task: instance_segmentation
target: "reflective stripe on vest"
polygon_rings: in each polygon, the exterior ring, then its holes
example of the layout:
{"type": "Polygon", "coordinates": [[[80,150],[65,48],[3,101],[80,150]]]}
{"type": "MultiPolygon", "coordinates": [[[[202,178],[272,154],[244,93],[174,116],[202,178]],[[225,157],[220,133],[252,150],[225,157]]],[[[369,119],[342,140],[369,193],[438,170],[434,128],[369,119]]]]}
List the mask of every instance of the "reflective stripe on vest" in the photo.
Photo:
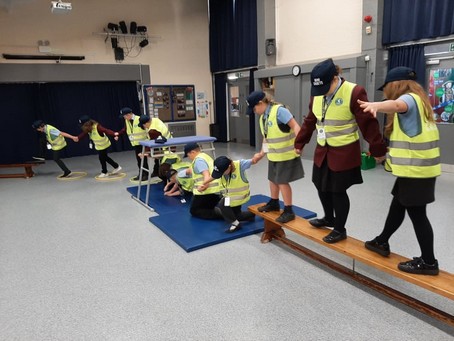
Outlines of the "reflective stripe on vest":
{"type": "Polygon", "coordinates": [[[218,180],[214,180],[208,184],[208,188],[202,192],[198,191],[198,187],[203,184],[204,181],[203,174],[196,174],[194,167],[195,161],[199,158],[203,159],[207,164],[209,168],[208,170],[211,177],[213,169],[213,159],[208,155],[202,152],[196,156],[191,165],[192,173],[192,177],[194,181],[193,194],[196,195],[205,195],[210,194],[219,193],[220,189],[218,180]]]}
{"type": "Polygon", "coordinates": [[[135,115],[132,123],[128,120],[126,120],[126,131],[129,138],[132,146],[136,146],[140,144],[140,141],[144,141],[147,140],[147,131],[143,129],[138,126],[139,122],[139,116],[135,115]]]}
{"type": "Polygon", "coordinates": [[[439,133],[436,124],[431,122],[426,122],[424,113],[425,109],[419,96],[410,92],[417,105],[421,121],[422,130],[420,134],[411,138],[401,130],[398,117],[398,113],[394,114],[393,130],[390,137],[389,156],[389,162],[393,175],[400,177],[415,178],[429,178],[441,175],[440,152],[438,143],[439,139],[439,133]]]}
{"type": "Polygon", "coordinates": [[[108,148],[111,144],[110,140],[109,139],[105,133],[102,137],[98,132],[97,128],[97,124],[93,124],[92,129],[88,134],[95,145],[95,149],[98,150],[104,150],[108,148]]]}
{"type": "Polygon", "coordinates": [[[62,149],[67,146],[66,140],[65,139],[61,134],[53,140],[52,141],[50,132],[52,129],[57,130],[59,130],[58,129],[48,124],[46,126],[46,136],[47,140],[50,144],[52,149],[53,150],[57,151],[62,149]]]}
{"type": "Polygon", "coordinates": [[[247,178],[243,179],[241,175],[240,166],[240,161],[233,161],[235,169],[230,175],[230,179],[226,180],[224,175],[220,183],[224,185],[224,181],[228,181],[226,185],[226,196],[230,198],[230,206],[235,207],[239,206],[249,201],[250,197],[250,187],[247,178]]]}
{"type": "Polygon", "coordinates": [[[314,114],[317,118],[317,124],[316,122],[317,132],[320,128],[324,128],[326,138],[324,139],[317,138],[317,143],[322,146],[326,144],[335,147],[347,145],[359,140],[358,126],[354,117],[350,110],[351,95],[356,84],[344,81],[335,94],[331,102],[326,111],[324,122],[322,123],[324,96],[316,96],[314,97],[312,109],[314,114]]]}
{"type": "Polygon", "coordinates": [[[268,149],[267,158],[271,161],[285,161],[294,159],[299,156],[294,150],[294,145],[295,135],[293,130],[287,133],[281,131],[278,125],[277,115],[278,109],[283,105],[277,104],[273,104],[269,112],[268,118],[265,123],[268,124],[266,138],[265,135],[264,123],[261,115],[259,121],[262,134],[265,138],[268,145],[268,149]]]}

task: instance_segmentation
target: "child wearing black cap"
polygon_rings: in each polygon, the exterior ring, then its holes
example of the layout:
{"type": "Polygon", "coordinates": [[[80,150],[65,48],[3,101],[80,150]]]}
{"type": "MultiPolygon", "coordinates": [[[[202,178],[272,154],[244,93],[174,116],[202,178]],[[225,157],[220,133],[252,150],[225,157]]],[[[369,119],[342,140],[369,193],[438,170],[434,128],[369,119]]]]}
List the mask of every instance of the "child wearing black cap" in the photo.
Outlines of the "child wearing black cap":
{"type": "MultiPolygon", "coordinates": [[[[115,133],[115,140],[118,140],[118,136],[126,133],[134,150],[139,171],[139,175],[138,175],[131,180],[138,181],[139,179],[142,160],[139,155],[142,151],[142,147],[140,144],[141,141],[147,140],[147,135],[146,131],[139,126],[139,122],[140,116],[134,114],[131,108],[125,107],[120,110],[119,118],[123,118],[125,121],[125,126],[119,132],[115,133]]],[[[147,170],[149,169],[148,165],[147,158],[144,158],[143,163],[143,168],[147,170]]],[[[148,175],[145,171],[142,174],[142,181],[148,180],[148,175]]]]}
{"type": "Polygon", "coordinates": [[[54,127],[49,124],[45,124],[43,120],[36,120],[32,125],[33,128],[39,132],[45,134],[47,142],[48,149],[52,149],[53,159],[57,164],[64,172],[59,178],[65,178],[70,176],[71,172],[65,164],[60,158],[60,153],[67,145],[65,138],[69,138],[76,142],[76,137],[67,133],[60,131],[54,127]]]}
{"type": "Polygon", "coordinates": [[[304,146],[309,142],[314,131],[316,131],[317,145],[315,150],[312,177],[312,181],[316,187],[324,212],[324,217],[310,220],[310,224],[317,228],[325,226],[333,227],[332,231],[322,239],[327,243],[335,243],[347,238],[345,225],[347,220],[350,208],[350,201],[346,190],[353,185],[362,183],[361,167],[361,148],[359,130],[369,145],[370,154],[375,157],[383,157],[386,152],[386,146],[380,132],[378,121],[369,113],[364,113],[356,100],[367,100],[367,94],[363,87],[347,81],[340,76],[341,70],[334,63],[332,59],[327,59],[314,67],[311,73],[311,89],[310,110],[303,123],[299,132],[296,137],[294,146],[297,153],[301,154],[304,146]]]}
{"type": "MultiPolygon", "coordinates": [[[[158,118],[154,117],[152,118],[148,115],[141,115],[139,119],[139,127],[147,132],[147,138],[150,140],[161,141],[166,142],[168,138],[173,138],[168,128],[165,123],[158,118]]],[[[151,176],[159,176],[159,168],[160,162],[158,158],[155,158],[154,163],[153,171],[151,176]]]]}
{"type": "Polygon", "coordinates": [[[268,161],[268,176],[271,200],[265,205],[258,208],[259,212],[280,211],[279,196],[281,193],[284,203],[284,209],[280,216],[275,221],[279,223],[285,223],[295,219],[292,202],[292,190],[290,183],[304,177],[304,170],[300,156],[295,152],[293,147],[295,136],[299,132],[300,127],[289,110],[281,104],[274,101],[262,91],[254,91],[247,97],[248,109],[247,114],[255,113],[260,116],[259,121],[263,138],[262,151],[267,154],[268,161]]]}
{"type": "Polygon", "coordinates": [[[191,202],[190,211],[191,215],[203,219],[218,219],[222,218],[220,211],[215,209],[217,204],[221,198],[219,191],[220,191],[219,184],[217,180],[212,181],[203,191],[199,191],[199,186],[210,179],[213,168],[213,159],[207,154],[202,152],[200,146],[196,143],[187,143],[184,148],[184,157],[188,157],[192,161],[191,165],[191,169],[186,172],[191,175],[194,181],[193,192],[193,197],[191,202]]]}
{"type": "Polygon", "coordinates": [[[385,134],[390,140],[388,160],[392,173],[396,178],[392,191],[393,198],[389,208],[389,212],[382,231],[376,238],[365,243],[365,248],[387,257],[390,253],[389,239],[402,225],[406,212],[410,218],[421,250],[421,256],[398,264],[398,269],[409,273],[427,275],[437,275],[439,271],[438,263],[434,254],[434,233],[426,211],[427,204],[435,201],[435,189],[436,177],[441,175],[439,140],[439,132],[435,123],[431,102],[424,89],[416,81],[416,73],[409,67],[397,67],[390,70],[386,76],[385,83],[379,90],[383,90],[386,100],[379,102],[368,102],[364,100],[358,100],[359,106],[367,113],[371,113],[374,117],[378,112],[387,113],[387,124],[385,128],[385,134]]]}
{"type": "Polygon", "coordinates": [[[94,146],[98,153],[102,169],[101,174],[98,175],[98,178],[103,178],[108,177],[107,168],[107,163],[111,165],[114,169],[111,174],[119,173],[122,169],[120,165],[108,156],[108,148],[112,145],[107,135],[115,137],[115,133],[111,130],[106,128],[101,125],[96,121],[92,119],[87,115],[85,115],[79,118],[79,123],[83,132],[76,138],[76,142],[80,141],[83,138],[88,135],[91,141],[89,145],[92,149],[92,141],[94,144],[94,146]]]}
{"type": "Polygon", "coordinates": [[[233,161],[225,156],[220,156],[214,160],[214,167],[210,178],[199,187],[199,191],[205,190],[210,182],[216,179],[219,179],[223,196],[217,205],[225,221],[231,225],[225,232],[233,232],[241,228],[241,221],[250,221],[254,219],[255,215],[248,211],[242,211],[242,205],[248,202],[250,198],[250,192],[249,183],[245,171],[262,159],[265,153],[256,153],[252,159],[244,160],[244,159],[233,161]]]}

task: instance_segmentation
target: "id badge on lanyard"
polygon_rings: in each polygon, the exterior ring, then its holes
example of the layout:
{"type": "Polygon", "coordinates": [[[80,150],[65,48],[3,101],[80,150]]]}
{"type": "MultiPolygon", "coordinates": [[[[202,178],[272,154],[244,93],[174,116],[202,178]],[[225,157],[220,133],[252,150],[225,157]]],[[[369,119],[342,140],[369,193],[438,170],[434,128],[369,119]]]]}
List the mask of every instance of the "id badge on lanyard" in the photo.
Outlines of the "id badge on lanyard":
{"type": "Polygon", "coordinates": [[[319,128],[318,127],[317,134],[317,138],[320,139],[325,140],[326,138],[326,134],[324,126],[323,126],[319,128]]]}

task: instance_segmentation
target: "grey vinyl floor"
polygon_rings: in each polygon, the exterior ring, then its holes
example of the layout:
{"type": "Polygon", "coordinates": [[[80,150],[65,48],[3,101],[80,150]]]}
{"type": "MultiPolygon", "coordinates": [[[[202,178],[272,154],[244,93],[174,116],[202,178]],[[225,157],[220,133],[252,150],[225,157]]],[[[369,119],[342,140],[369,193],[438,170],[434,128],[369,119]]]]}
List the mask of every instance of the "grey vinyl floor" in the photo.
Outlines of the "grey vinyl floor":
{"type": "MultiPolygon", "coordinates": [[[[131,185],[128,179],[137,174],[133,151],[111,154],[128,175],[121,180],[101,183],[93,178],[101,171],[96,155],[65,159],[71,170],[88,172],[87,177],[76,181],[62,181],[55,179],[61,172],[51,160],[36,168],[36,176],[31,179],[0,179],[0,340],[378,340],[454,340],[454,332],[452,328],[391,300],[295,253],[277,242],[261,244],[259,234],[187,253],[147,220],[152,213],[130,197],[125,188],[131,185]]],[[[391,199],[390,192],[394,178],[378,167],[363,172],[364,184],[350,188],[351,209],[347,227],[349,235],[362,240],[372,239],[381,231],[391,199]]],[[[427,208],[435,233],[435,249],[441,268],[454,273],[454,194],[454,174],[444,172],[437,182],[436,202],[427,208]]],[[[423,289],[356,263],[356,270],[454,315],[454,302],[423,289]]],[[[311,177],[312,161],[304,159],[303,163],[307,177],[292,184],[294,204],[323,214],[311,177]]],[[[410,257],[421,254],[408,216],[403,225],[390,241],[392,251],[410,257]]],[[[248,171],[252,194],[270,194],[266,177],[267,161],[263,160],[248,171]]],[[[256,150],[249,146],[217,143],[216,153],[237,159],[251,157],[256,150]]],[[[294,240],[342,264],[351,265],[351,260],[295,235],[294,240]]]]}

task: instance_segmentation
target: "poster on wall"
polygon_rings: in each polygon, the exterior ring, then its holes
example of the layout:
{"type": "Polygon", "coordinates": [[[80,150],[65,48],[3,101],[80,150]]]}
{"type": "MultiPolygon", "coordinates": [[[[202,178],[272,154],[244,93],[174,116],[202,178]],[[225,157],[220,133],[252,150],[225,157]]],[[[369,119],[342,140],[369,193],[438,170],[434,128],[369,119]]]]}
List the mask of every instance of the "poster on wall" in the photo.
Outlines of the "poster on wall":
{"type": "Polygon", "coordinates": [[[430,70],[429,83],[429,96],[434,113],[434,118],[437,123],[444,124],[450,124],[454,123],[454,69],[450,68],[444,69],[434,69],[430,70]]]}
{"type": "Polygon", "coordinates": [[[196,119],[195,112],[194,85],[188,85],[181,86],[177,85],[143,85],[143,91],[145,106],[145,112],[152,117],[157,117],[166,122],[194,120],[196,119]]]}

